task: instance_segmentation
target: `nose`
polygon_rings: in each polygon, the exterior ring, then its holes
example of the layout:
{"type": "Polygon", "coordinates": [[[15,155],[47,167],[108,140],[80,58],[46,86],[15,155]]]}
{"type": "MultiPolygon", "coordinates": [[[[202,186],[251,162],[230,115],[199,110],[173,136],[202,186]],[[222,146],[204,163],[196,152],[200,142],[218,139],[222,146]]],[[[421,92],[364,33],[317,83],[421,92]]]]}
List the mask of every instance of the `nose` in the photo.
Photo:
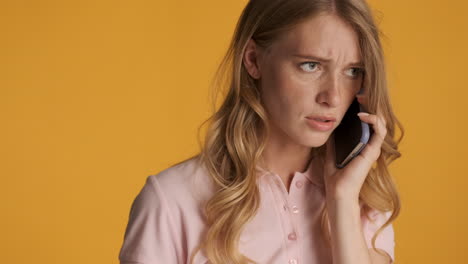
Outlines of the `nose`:
{"type": "Polygon", "coordinates": [[[321,88],[319,93],[317,96],[317,102],[320,104],[324,104],[330,107],[336,107],[340,104],[341,100],[341,94],[339,84],[339,80],[337,76],[333,76],[332,74],[328,74],[328,76],[324,78],[323,82],[320,84],[321,88]]]}

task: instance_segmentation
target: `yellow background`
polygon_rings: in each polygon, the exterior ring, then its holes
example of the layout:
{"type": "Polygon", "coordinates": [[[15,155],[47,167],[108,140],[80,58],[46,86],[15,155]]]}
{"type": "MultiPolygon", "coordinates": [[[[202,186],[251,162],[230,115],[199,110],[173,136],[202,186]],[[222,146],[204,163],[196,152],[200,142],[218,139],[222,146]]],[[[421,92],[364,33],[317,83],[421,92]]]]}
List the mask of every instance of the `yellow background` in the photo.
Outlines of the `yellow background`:
{"type": "MultiPolygon", "coordinates": [[[[180,1],[17,1],[0,1],[0,103],[1,217],[0,262],[5,263],[118,263],[117,256],[121,245],[131,203],[148,175],[156,173],[170,165],[195,153],[198,149],[196,136],[197,126],[209,115],[208,85],[214,70],[229,42],[236,22],[246,1],[224,0],[180,1]]],[[[468,259],[467,194],[467,96],[468,25],[466,1],[403,0],[375,1],[369,3],[378,11],[379,23],[387,38],[383,40],[388,61],[391,95],[396,113],[405,126],[406,136],[401,147],[402,157],[391,166],[401,192],[403,205],[401,214],[394,224],[396,235],[396,257],[399,264],[430,263],[464,263],[468,259]]]]}

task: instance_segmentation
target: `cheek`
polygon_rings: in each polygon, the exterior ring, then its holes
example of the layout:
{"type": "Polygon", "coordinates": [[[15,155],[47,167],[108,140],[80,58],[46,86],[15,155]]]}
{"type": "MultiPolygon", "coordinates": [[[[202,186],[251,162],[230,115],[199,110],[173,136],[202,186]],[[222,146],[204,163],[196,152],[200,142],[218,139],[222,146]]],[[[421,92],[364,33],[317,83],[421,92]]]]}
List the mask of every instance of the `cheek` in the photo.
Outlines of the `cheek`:
{"type": "Polygon", "coordinates": [[[285,64],[283,66],[278,68],[271,72],[271,85],[275,87],[274,91],[275,90],[277,94],[286,100],[291,104],[296,104],[300,102],[301,98],[305,98],[304,97],[308,91],[311,91],[311,82],[304,80],[300,78],[291,65],[285,64]]]}
{"type": "Polygon", "coordinates": [[[292,101],[291,95],[288,91],[288,86],[284,83],[273,79],[266,83],[265,82],[265,87],[264,91],[262,95],[263,104],[264,104],[267,111],[270,115],[272,119],[279,119],[284,120],[284,116],[290,111],[291,100],[292,101]]]}
{"type": "Polygon", "coordinates": [[[264,103],[273,120],[276,122],[287,123],[295,122],[298,116],[301,116],[304,112],[303,105],[305,105],[307,100],[307,91],[308,87],[305,87],[299,83],[293,78],[291,78],[292,75],[285,74],[284,72],[278,72],[277,74],[273,74],[265,85],[264,103]]]}
{"type": "Polygon", "coordinates": [[[314,91],[318,83],[317,81],[314,81],[301,75],[292,63],[288,61],[279,61],[269,63],[269,65],[276,65],[265,69],[262,73],[262,82],[263,98],[265,106],[272,117],[278,121],[285,122],[292,122],[306,112],[304,108],[309,102],[313,101],[314,91]]]}

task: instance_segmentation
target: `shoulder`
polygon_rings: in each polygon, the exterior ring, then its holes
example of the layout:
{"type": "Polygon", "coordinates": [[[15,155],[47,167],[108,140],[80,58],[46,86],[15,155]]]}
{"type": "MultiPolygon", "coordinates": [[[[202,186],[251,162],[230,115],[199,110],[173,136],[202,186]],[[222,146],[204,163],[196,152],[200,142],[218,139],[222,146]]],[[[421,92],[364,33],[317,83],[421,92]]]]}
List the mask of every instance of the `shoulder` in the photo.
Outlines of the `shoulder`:
{"type": "Polygon", "coordinates": [[[152,174],[146,177],[146,181],[133,201],[130,212],[130,217],[136,217],[140,215],[152,216],[161,214],[161,212],[165,212],[171,218],[181,217],[198,213],[203,203],[213,195],[213,187],[206,172],[200,165],[197,160],[189,159],[165,169],[155,174],[152,174]]]}
{"type": "Polygon", "coordinates": [[[190,159],[168,168],[156,174],[148,176],[145,183],[131,205],[128,224],[125,231],[124,240],[119,257],[121,262],[144,263],[181,263],[185,262],[186,249],[191,246],[192,241],[187,241],[187,236],[196,240],[204,225],[200,209],[204,200],[212,193],[207,182],[208,176],[195,160],[190,159]]]}
{"type": "Polygon", "coordinates": [[[190,206],[191,205],[197,206],[202,202],[208,199],[214,192],[214,186],[207,172],[200,162],[197,158],[191,158],[163,170],[158,173],[147,176],[146,185],[150,185],[167,202],[170,207],[184,207],[184,205],[190,206]]]}
{"type": "Polygon", "coordinates": [[[199,160],[195,158],[190,158],[192,159],[185,160],[169,167],[157,173],[150,175],[147,180],[151,182],[152,184],[156,183],[162,187],[169,188],[173,187],[175,188],[180,187],[181,183],[185,183],[195,176],[197,173],[200,174],[202,169],[199,163],[199,160]]]}

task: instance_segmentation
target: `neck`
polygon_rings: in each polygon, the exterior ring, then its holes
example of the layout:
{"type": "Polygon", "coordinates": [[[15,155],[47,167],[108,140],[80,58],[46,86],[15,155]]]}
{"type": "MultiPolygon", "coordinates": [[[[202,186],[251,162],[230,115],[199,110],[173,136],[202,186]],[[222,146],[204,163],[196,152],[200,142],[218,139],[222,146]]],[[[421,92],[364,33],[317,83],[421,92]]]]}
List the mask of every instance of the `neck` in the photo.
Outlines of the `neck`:
{"type": "MultiPolygon", "coordinates": [[[[282,140],[276,137],[271,137],[267,144],[262,156],[262,163],[260,166],[267,170],[277,174],[287,182],[293,177],[295,172],[299,172],[303,173],[307,170],[311,157],[311,147],[296,144],[290,141],[282,140]]],[[[288,138],[287,136],[282,138],[288,138]]]]}

